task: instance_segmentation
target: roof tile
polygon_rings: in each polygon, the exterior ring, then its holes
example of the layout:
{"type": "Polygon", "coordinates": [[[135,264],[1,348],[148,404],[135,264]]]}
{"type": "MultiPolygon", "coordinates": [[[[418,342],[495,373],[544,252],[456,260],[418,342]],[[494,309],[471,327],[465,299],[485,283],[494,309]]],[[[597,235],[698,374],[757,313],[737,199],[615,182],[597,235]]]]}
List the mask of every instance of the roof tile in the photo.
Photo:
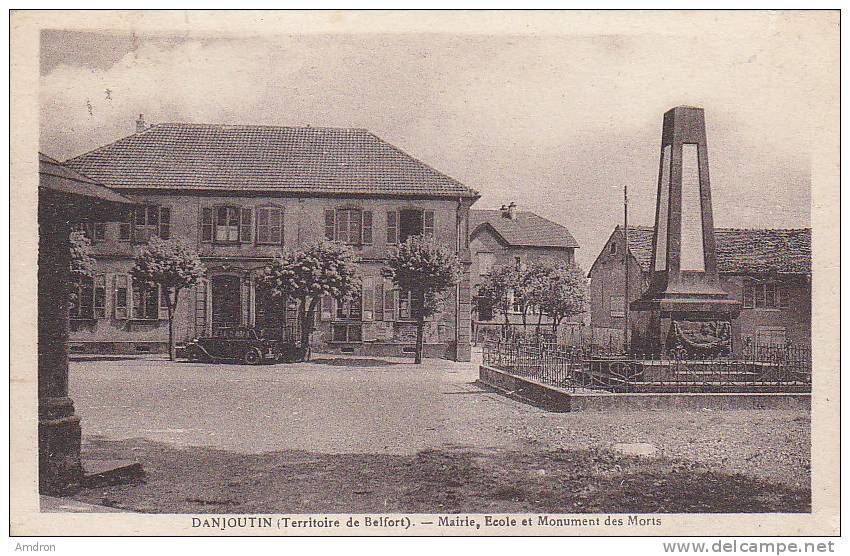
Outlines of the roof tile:
{"type": "MultiPolygon", "coordinates": [[[[770,273],[811,274],[811,229],[752,229],[716,228],[715,233],[718,273],[770,273]]],[[[653,228],[645,226],[629,226],[629,249],[644,271],[649,272],[652,255],[653,228]]]]}
{"type": "Polygon", "coordinates": [[[87,175],[102,184],[115,188],[177,188],[266,190],[302,193],[410,195],[478,197],[478,193],[416,159],[364,129],[219,125],[205,124],[164,123],[68,160],[66,165],[87,175]]]}
{"type": "Polygon", "coordinates": [[[515,246],[549,247],[558,248],[579,248],[579,245],[566,227],[544,218],[532,212],[517,212],[514,219],[505,218],[499,210],[470,210],[470,221],[471,237],[481,225],[490,224],[507,244],[515,246]]]}

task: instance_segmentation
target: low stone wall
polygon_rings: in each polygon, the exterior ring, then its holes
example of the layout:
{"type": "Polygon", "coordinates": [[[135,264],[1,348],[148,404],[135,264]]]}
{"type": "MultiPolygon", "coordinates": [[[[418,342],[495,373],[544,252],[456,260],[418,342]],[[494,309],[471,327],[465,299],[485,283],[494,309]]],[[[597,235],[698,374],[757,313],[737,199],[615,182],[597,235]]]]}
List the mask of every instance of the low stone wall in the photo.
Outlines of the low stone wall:
{"type": "Polygon", "coordinates": [[[671,410],[733,410],[756,409],[794,409],[811,410],[811,396],[807,393],[638,393],[574,392],[550,386],[525,378],[515,376],[495,368],[482,365],[478,368],[480,382],[510,397],[550,411],[562,412],[577,411],[633,411],[666,409],[671,410]]]}

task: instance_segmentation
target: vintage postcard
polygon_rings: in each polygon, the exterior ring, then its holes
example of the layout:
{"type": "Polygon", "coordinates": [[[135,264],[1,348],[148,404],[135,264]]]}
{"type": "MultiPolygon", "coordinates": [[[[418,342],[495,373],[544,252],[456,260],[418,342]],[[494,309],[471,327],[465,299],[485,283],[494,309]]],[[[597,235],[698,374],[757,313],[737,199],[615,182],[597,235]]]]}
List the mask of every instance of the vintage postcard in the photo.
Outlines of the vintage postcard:
{"type": "Polygon", "coordinates": [[[390,12],[328,11],[12,11],[11,15],[11,535],[643,535],[839,535],[839,11],[390,12]]]}

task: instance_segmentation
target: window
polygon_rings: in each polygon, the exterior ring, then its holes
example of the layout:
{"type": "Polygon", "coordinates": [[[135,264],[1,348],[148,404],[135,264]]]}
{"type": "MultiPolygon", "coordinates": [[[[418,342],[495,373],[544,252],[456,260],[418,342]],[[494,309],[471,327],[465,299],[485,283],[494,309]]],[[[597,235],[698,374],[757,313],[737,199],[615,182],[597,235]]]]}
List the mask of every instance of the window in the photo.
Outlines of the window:
{"type": "Polygon", "coordinates": [[[159,237],[163,239],[170,239],[170,208],[166,207],[160,207],[159,216],[159,237]]]}
{"type": "Polygon", "coordinates": [[[325,237],[330,240],[334,240],[351,245],[358,245],[371,244],[373,236],[372,229],[372,212],[354,208],[346,208],[344,209],[329,209],[325,211],[325,237]]]}
{"type": "Polygon", "coordinates": [[[239,241],[240,215],[240,210],[234,207],[217,207],[216,211],[215,232],[215,241],[219,243],[236,243],[239,241]]]}
{"type": "Polygon", "coordinates": [[[132,280],[132,296],[133,300],[132,311],[132,318],[139,320],[159,320],[159,308],[160,295],[158,286],[152,286],[144,282],[132,280]]]}
{"type": "Polygon", "coordinates": [[[625,317],[625,300],[624,296],[610,296],[610,308],[609,313],[611,317],[625,317]]]}
{"type": "Polygon", "coordinates": [[[358,298],[352,301],[341,303],[337,303],[336,319],[355,320],[361,320],[362,312],[362,300],[358,298]]]}
{"type": "Polygon", "coordinates": [[[127,319],[129,315],[129,280],[127,275],[115,275],[115,293],[114,310],[116,319],[127,319]]]}
{"type": "Polygon", "coordinates": [[[756,346],[765,346],[784,347],[786,344],[786,331],[784,327],[758,327],[756,331],[756,346]]]}
{"type": "Polygon", "coordinates": [[[213,209],[209,207],[202,208],[201,227],[201,241],[210,242],[213,240],[213,209]]]}
{"type": "Polygon", "coordinates": [[[402,243],[412,236],[422,236],[429,238],[434,236],[435,222],[435,215],[434,210],[408,209],[397,211],[388,211],[387,216],[387,243],[391,244],[402,243]]]}
{"type": "Polygon", "coordinates": [[[133,213],[129,211],[124,214],[119,222],[119,241],[130,241],[132,236],[132,227],[133,213]]]}
{"type": "Polygon", "coordinates": [[[617,244],[612,242],[610,246],[610,254],[615,255],[617,252],[617,244]]]}
{"type": "Polygon", "coordinates": [[[259,207],[257,210],[257,235],[256,240],[257,244],[271,244],[278,245],[282,243],[283,235],[283,216],[282,209],[275,207],[259,207]]]}
{"type": "Polygon", "coordinates": [[[133,230],[133,240],[137,243],[145,243],[152,237],[156,236],[159,232],[159,207],[154,205],[149,205],[145,206],[137,206],[134,213],[133,230]]]}
{"type": "Polygon", "coordinates": [[[398,316],[399,320],[408,320],[412,319],[412,313],[411,292],[405,292],[397,291],[398,303],[398,316]]]}
{"type": "Polygon", "coordinates": [[[132,240],[137,243],[145,243],[152,237],[170,238],[171,211],[169,207],[162,207],[155,205],[141,205],[136,207],[133,213],[119,222],[119,241],[126,241],[132,240]]]}
{"type": "Polygon", "coordinates": [[[495,253],[482,252],[478,254],[479,260],[479,276],[485,276],[490,274],[495,264],[495,253]]]}
{"type": "Polygon", "coordinates": [[[765,308],[772,309],[785,308],[788,306],[788,299],[787,291],[781,285],[773,281],[758,281],[748,279],[744,281],[742,294],[743,308],[765,308]]]}
{"type": "Polygon", "coordinates": [[[332,326],[333,340],[335,342],[362,342],[362,326],[359,324],[335,324],[332,326]]]}
{"type": "Polygon", "coordinates": [[[72,230],[75,231],[83,232],[87,238],[93,242],[104,241],[106,237],[106,222],[87,222],[85,223],[77,223],[72,226],[72,230]]]}
{"type": "Polygon", "coordinates": [[[398,213],[395,211],[388,211],[387,216],[387,244],[394,244],[398,243],[398,213]]]}
{"type": "Polygon", "coordinates": [[[106,317],[106,277],[103,275],[98,275],[93,278],[89,277],[84,277],[79,284],[76,284],[72,294],[70,306],[70,319],[98,319],[106,317]]]}
{"type": "Polygon", "coordinates": [[[362,295],[362,320],[371,321],[375,319],[375,298],[376,300],[374,279],[370,277],[363,278],[362,295]]]}

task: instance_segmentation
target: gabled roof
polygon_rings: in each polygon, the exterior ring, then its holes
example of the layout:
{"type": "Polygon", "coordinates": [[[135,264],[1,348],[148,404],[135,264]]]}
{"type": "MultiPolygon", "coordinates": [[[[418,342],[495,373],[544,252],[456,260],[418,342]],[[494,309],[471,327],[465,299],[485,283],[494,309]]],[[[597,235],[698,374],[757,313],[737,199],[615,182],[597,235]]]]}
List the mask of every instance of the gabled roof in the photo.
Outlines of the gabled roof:
{"type": "Polygon", "coordinates": [[[504,243],[513,246],[547,247],[552,248],[579,248],[578,244],[567,228],[531,212],[517,212],[514,219],[503,217],[500,210],[470,210],[470,237],[474,236],[483,226],[489,226],[504,243]]]}
{"type": "Polygon", "coordinates": [[[477,197],[477,193],[363,129],[163,123],[69,160],[66,164],[105,185],[115,188],[157,188],[279,191],[305,194],[359,194],[404,196],[477,197]]]}
{"type": "Polygon", "coordinates": [[[82,196],[98,201],[104,201],[112,203],[131,204],[132,201],[98,184],[90,178],[63,165],[51,157],[39,152],[39,187],[64,194],[82,196]]]}
{"type": "MultiPolygon", "coordinates": [[[[766,273],[811,274],[811,229],[752,229],[716,228],[715,232],[718,272],[727,274],[766,273]]],[[[651,267],[653,228],[646,226],[629,226],[629,250],[644,272],[649,272],[651,267]]],[[[621,227],[617,226],[614,233],[622,233],[621,227]]]]}

